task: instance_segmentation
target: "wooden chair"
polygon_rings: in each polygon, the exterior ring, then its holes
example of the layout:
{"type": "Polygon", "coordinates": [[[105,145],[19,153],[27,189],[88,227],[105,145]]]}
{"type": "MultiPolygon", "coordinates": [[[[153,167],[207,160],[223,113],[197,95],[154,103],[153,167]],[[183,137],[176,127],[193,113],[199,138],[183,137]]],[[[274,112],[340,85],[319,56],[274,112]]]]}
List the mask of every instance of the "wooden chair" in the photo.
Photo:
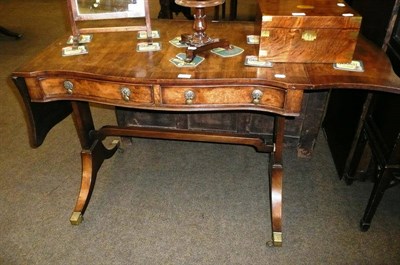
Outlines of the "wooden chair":
{"type": "MultiPolygon", "coordinates": [[[[354,180],[364,180],[369,179],[374,181],[374,185],[364,212],[359,224],[362,231],[367,231],[370,227],[373,218],[386,190],[400,183],[400,96],[386,93],[366,92],[353,92],[352,96],[342,97],[336,93],[330,95],[330,105],[326,113],[324,124],[332,152],[338,172],[348,185],[352,184],[354,180]],[[345,119],[340,115],[352,111],[345,119]],[[341,130],[344,126],[346,130],[341,130]]],[[[400,57],[396,58],[391,56],[393,34],[397,34],[397,30],[400,26],[400,22],[397,18],[400,6],[400,0],[396,0],[391,13],[389,18],[387,27],[385,24],[386,35],[383,40],[378,42],[378,35],[370,33],[372,28],[376,26],[365,23],[363,33],[367,38],[374,39],[377,44],[382,44],[382,50],[386,52],[392,61],[394,69],[398,69],[397,74],[400,74],[400,57]]],[[[369,4],[378,5],[372,0],[368,1],[360,0],[360,5],[369,4]]],[[[378,32],[384,29],[379,27],[378,32]]]]}
{"type": "Polygon", "coordinates": [[[361,135],[356,145],[355,154],[351,161],[350,168],[354,172],[364,154],[367,143],[371,151],[371,161],[372,165],[370,167],[374,174],[374,186],[363,216],[360,222],[360,229],[366,232],[369,228],[374,215],[383,197],[384,193],[387,189],[400,183],[400,107],[399,105],[400,97],[396,95],[384,94],[369,94],[365,105],[368,107],[367,114],[362,126],[361,135]]]}
{"type": "MultiPolygon", "coordinates": [[[[360,230],[367,231],[386,190],[400,183],[400,98],[398,95],[382,94],[370,94],[367,97],[364,107],[367,111],[362,126],[361,136],[358,140],[356,146],[355,155],[349,168],[354,172],[361,158],[367,143],[371,151],[371,158],[372,168],[375,174],[374,185],[367,205],[360,223],[360,230]]],[[[400,26],[400,20],[398,20],[398,16],[400,5],[400,0],[396,0],[393,9],[391,17],[382,49],[388,53],[391,39],[396,32],[395,28],[400,26]]]]}

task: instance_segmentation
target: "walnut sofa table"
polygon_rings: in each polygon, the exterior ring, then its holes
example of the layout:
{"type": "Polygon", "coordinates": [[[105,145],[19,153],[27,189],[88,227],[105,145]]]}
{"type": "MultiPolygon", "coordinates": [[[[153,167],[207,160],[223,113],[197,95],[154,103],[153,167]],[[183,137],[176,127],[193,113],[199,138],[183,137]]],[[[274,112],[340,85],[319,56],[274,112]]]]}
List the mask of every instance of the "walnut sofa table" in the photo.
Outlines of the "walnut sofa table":
{"type": "Polygon", "coordinates": [[[365,66],[365,72],[335,71],[331,64],[276,64],[271,68],[244,67],[245,55],[258,55],[258,46],[246,44],[246,35],[255,34],[255,23],[220,23],[210,24],[207,31],[208,35],[213,36],[228,32],[227,38],[231,44],[244,48],[244,52],[237,57],[223,58],[209,52],[202,53],[206,60],[195,68],[180,68],[173,65],[169,60],[185,50],[171,45],[169,41],[191,29],[191,22],[173,21],[153,21],[153,27],[161,32],[162,51],[145,53],[136,51],[136,33],[110,33],[94,34],[92,42],[88,44],[89,55],[61,57],[61,48],[66,46],[67,35],[56,41],[30,61],[14,72],[12,77],[23,99],[28,122],[31,147],[40,146],[51,128],[72,113],[82,149],[82,180],[80,190],[74,211],[70,223],[79,224],[88,205],[98,171],[104,159],[110,158],[118,148],[118,144],[109,151],[101,142],[106,136],[125,136],[239,144],[254,146],[259,152],[270,152],[270,182],[272,225],[272,245],[279,246],[282,242],[282,187],[283,167],[282,158],[284,123],[286,117],[299,115],[304,91],[311,90],[339,88],[366,89],[400,93],[400,80],[393,72],[389,61],[382,51],[360,38],[354,58],[363,61],[365,66]],[[264,139],[229,133],[186,132],[153,128],[124,127],[113,125],[95,128],[89,106],[91,102],[134,109],[145,109],[163,111],[181,111],[188,112],[238,110],[243,111],[267,113],[275,115],[274,137],[270,143],[264,139]]]}

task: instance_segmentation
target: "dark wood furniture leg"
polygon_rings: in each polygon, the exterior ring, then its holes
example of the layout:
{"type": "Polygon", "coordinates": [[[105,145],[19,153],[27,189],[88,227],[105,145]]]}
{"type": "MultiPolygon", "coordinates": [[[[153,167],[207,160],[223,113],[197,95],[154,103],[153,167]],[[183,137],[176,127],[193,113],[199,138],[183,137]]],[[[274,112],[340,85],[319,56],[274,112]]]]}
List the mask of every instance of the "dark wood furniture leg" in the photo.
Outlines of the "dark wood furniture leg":
{"type": "Polygon", "coordinates": [[[172,19],[173,17],[172,10],[171,12],[170,5],[170,0],[159,0],[160,8],[160,10],[158,16],[159,19],[172,19]]]}
{"type": "Polygon", "coordinates": [[[23,35],[9,30],[1,26],[0,27],[0,33],[10,37],[15,37],[13,38],[20,39],[22,36],[23,35]]]}
{"type": "MultiPolygon", "coordinates": [[[[400,182],[400,125],[399,104],[399,98],[394,95],[380,94],[375,94],[369,93],[365,105],[365,113],[362,114],[360,135],[356,140],[354,150],[349,161],[349,178],[353,179],[361,161],[364,160],[366,155],[370,162],[373,177],[375,183],[363,216],[360,222],[360,230],[367,231],[371,224],[373,217],[386,190],[400,182]],[[368,143],[371,154],[365,152],[368,143]]],[[[371,174],[367,171],[365,174],[371,174]]]]}
{"type": "MultiPolygon", "coordinates": [[[[218,5],[219,6],[215,6],[214,11],[214,15],[213,20],[215,21],[219,21],[220,19],[220,6],[218,5]]],[[[226,16],[226,2],[224,2],[221,6],[221,19],[224,20],[226,16]]]]}
{"type": "Polygon", "coordinates": [[[231,0],[230,3],[230,9],[229,20],[236,20],[237,16],[237,0],[231,0]]]}
{"type": "Polygon", "coordinates": [[[303,105],[304,109],[303,111],[304,115],[304,119],[302,121],[301,129],[299,132],[299,141],[297,145],[298,157],[305,158],[311,158],[314,147],[318,134],[320,130],[321,124],[325,114],[325,108],[327,100],[329,97],[329,91],[319,91],[317,92],[305,93],[304,98],[306,101],[306,105],[303,105]]]}
{"type": "Polygon", "coordinates": [[[187,7],[180,6],[176,4],[175,4],[174,0],[159,0],[160,8],[160,10],[158,16],[159,19],[173,19],[173,14],[174,12],[177,16],[181,11],[185,18],[186,18],[190,20],[193,20],[193,16],[191,13],[191,9],[187,7]]]}
{"type": "Polygon", "coordinates": [[[374,215],[383,197],[385,191],[389,188],[399,183],[400,181],[400,169],[399,165],[400,161],[400,133],[399,131],[394,145],[390,151],[385,150],[385,144],[379,132],[373,122],[372,118],[368,117],[363,129],[372,151],[373,156],[378,169],[373,189],[363,216],[360,222],[360,229],[366,232],[369,228],[374,215]]]}
{"type": "MultiPolygon", "coordinates": [[[[400,177],[397,175],[397,180],[394,179],[395,173],[399,174],[399,169],[393,168],[393,165],[387,165],[379,174],[375,183],[362,219],[360,221],[360,227],[361,231],[368,231],[370,227],[373,217],[383,197],[384,193],[387,189],[400,181],[400,177]]],[[[398,153],[400,150],[398,147],[398,153]]]]}

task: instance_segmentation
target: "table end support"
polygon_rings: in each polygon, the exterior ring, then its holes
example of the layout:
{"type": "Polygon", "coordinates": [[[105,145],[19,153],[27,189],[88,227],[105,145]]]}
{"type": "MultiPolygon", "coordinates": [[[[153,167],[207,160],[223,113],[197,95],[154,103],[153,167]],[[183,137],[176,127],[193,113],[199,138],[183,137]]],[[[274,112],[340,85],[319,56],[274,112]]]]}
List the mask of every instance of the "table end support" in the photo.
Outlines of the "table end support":
{"type": "Polygon", "coordinates": [[[73,212],[71,216],[70,221],[72,225],[79,225],[83,220],[83,215],[89,203],[95,184],[96,177],[99,170],[104,160],[111,158],[118,149],[120,145],[118,141],[111,149],[107,149],[104,145],[100,139],[96,139],[89,150],[82,150],[81,154],[82,166],[82,176],[80,189],[76,204],[73,212]]]}
{"type": "Polygon", "coordinates": [[[282,245],[282,198],[283,176],[283,162],[282,164],[283,146],[285,122],[284,117],[275,117],[274,132],[274,138],[275,150],[271,153],[270,162],[270,189],[271,211],[272,233],[272,241],[268,246],[281,247],[282,245]]]}

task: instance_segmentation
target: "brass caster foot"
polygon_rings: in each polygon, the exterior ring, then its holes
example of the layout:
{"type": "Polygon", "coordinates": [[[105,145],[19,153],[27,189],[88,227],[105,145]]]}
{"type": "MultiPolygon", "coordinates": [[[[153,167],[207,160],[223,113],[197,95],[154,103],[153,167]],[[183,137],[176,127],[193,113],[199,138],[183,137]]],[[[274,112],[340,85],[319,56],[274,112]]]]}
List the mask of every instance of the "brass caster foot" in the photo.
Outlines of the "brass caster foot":
{"type": "Polygon", "coordinates": [[[83,214],[82,216],[81,212],[73,212],[70,218],[70,223],[73,225],[79,225],[83,220],[83,214]]]}
{"type": "Polygon", "coordinates": [[[363,219],[360,221],[360,229],[363,233],[364,232],[368,231],[370,227],[370,223],[366,223],[363,219]]]}
{"type": "Polygon", "coordinates": [[[282,247],[282,232],[273,232],[273,234],[272,241],[269,241],[266,243],[268,247],[282,247]]]}
{"type": "Polygon", "coordinates": [[[122,146],[120,141],[118,140],[113,140],[112,143],[112,145],[117,146],[118,144],[118,147],[117,152],[120,153],[124,153],[125,150],[122,146]]]}

